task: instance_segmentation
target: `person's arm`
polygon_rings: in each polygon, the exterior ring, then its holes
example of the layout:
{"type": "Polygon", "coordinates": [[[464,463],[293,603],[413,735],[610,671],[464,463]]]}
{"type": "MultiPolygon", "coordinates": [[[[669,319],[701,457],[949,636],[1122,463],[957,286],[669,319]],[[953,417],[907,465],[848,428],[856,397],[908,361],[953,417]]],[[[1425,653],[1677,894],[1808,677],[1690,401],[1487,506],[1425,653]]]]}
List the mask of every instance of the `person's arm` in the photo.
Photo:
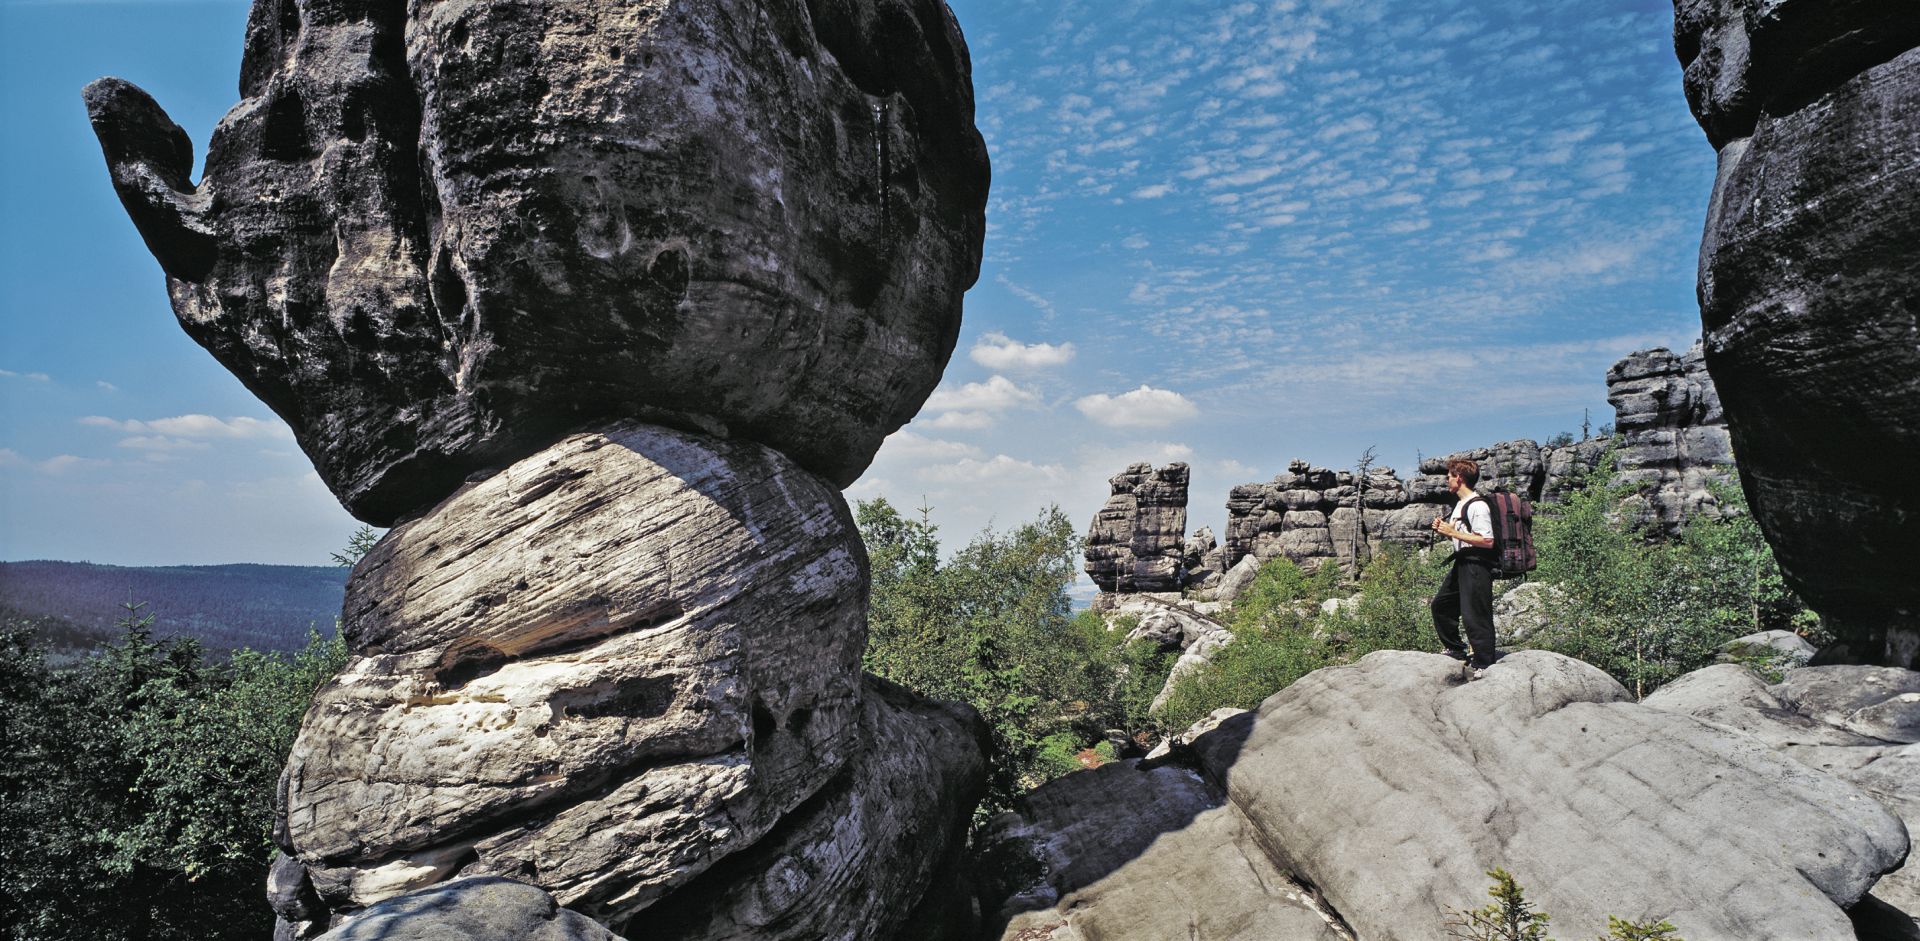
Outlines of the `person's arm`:
{"type": "MultiPolygon", "coordinates": [[[[1481,535],[1454,527],[1444,518],[1436,518],[1431,527],[1444,536],[1458,540],[1476,548],[1489,549],[1493,547],[1494,541],[1492,535],[1481,535]]],[[[1472,511],[1485,508],[1483,504],[1468,507],[1467,521],[1471,526],[1472,511]]],[[[1487,518],[1488,528],[1491,529],[1490,509],[1487,518]]]]}

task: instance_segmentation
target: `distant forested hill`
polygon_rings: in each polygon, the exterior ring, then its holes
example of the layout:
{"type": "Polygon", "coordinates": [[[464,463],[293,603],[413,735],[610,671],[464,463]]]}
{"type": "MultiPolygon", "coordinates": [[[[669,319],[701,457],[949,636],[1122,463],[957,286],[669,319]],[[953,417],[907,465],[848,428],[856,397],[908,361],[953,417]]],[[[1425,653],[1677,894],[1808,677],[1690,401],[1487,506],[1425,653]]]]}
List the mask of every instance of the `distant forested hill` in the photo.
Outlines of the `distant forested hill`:
{"type": "Polygon", "coordinates": [[[347,569],[338,567],[237,564],[210,566],[131,567],[55,561],[0,562],[0,615],[10,621],[55,618],[67,624],[38,620],[48,642],[59,647],[83,646],[84,635],[115,636],[114,623],[125,615],[124,602],[146,603],[142,613],[155,616],[155,636],[192,635],[213,651],[247,646],[259,650],[294,650],[303,647],[309,626],[331,635],[342,603],[347,569]]]}

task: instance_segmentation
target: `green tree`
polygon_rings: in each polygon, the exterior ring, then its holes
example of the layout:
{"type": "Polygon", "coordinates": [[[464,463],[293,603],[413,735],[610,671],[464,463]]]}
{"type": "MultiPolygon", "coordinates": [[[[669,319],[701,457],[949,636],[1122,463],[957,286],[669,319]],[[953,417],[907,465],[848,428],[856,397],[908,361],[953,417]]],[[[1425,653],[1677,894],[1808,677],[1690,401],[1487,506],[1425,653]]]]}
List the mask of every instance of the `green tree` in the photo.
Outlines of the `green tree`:
{"type": "Polygon", "coordinates": [[[1056,506],[1042,511],[1035,519],[1006,532],[984,531],[942,564],[936,529],[924,516],[908,519],[883,499],[859,502],[855,513],[873,568],[866,669],[927,695],[966,702],[981,713],[992,733],[991,778],[986,810],[1004,807],[1015,795],[1067,769],[1059,756],[1097,745],[1111,722],[1123,720],[1124,658],[1117,641],[1097,619],[1074,618],[1065,590],[1076,576],[1081,547],[1076,528],[1056,506]]]}
{"type": "Polygon", "coordinates": [[[0,937],[23,941],[110,937],[150,941],[260,937],[273,924],[261,893],[268,859],[273,790],[297,724],[317,684],[334,673],[345,657],[339,641],[311,637],[307,650],[291,659],[245,652],[226,662],[209,662],[191,640],[156,641],[143,605],[128,603],[117,641],[70,669],[54,670],[22,631],[0,635],[0,840],[0,937]]]}
{"type": "Polygon", "coordinates": [[[1448,910],[1444,923],[1448,938],[1460,941],[1552,941],[1546,933],[1549,915],[1536,911],[1513,876],[1502,868],[1496,868],[1485,873],[1495,881],[1488,893],[1494,900],[1487,905],[1471,911],[1448,910]]]}
{"type": "Polygon", "coordinates": [[[1630,502],[1638,488],[1618,481],[1610,452],[1593,472],[1560,503],[1541,508],[1534,527],[1539,566],[1534,576],[1555,586],[1545,605],[1549,625],[1528,643],[1572,656],[1604,669],[1640,697],[1683,674],[1710,664],[1721,645],[1735,637],[1765,629],[1805,627],[1804,608],[1786,588],[1770,550],[1736,487],[1716,487],[1719,506],[1689,518],[1676,539],[1660,539],[1642,529],[1630,502]]]}

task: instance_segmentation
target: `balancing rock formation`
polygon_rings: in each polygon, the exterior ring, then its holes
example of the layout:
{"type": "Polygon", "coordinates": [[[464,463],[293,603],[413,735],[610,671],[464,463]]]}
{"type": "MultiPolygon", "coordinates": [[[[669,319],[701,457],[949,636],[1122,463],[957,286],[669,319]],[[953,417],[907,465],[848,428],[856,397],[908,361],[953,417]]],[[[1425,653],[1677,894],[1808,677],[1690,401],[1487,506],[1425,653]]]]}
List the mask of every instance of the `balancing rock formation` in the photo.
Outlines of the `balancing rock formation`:
{"type": "Polygon", "coordinates": [[[626,417],[769,444],[838,487],[852,482],[936,385],[958,335],[962,294],[978,275],[988,174],[984,145],[974,126],[969,64],[958,28],[942,0],[657,1],[614,4],[412,4],[391,0],[257,0],[249,21],[239,103],[215,129],[201,183],[190,182],[191,144],[144,91],[114,78],[90,84],[84,97],[120,196],[163,269],[182,326],[290,424],[327,484],[355,516],[384,527],[447,496],[469,474],[530,455],[570,431],[626,417]]]}
{"type": "Polygon", "coordinates": [[[118,193],[164,270],[181,325],[288,421],[334,494],[361,519],[395,526],[354,569],[342,621],[352,659],[314,698],[283,777],[270,896],[283,938],[314,937],[379,907],[381,923],[460,905],[512,905],[576,935],[582,915],[615,932],[653,939],[878,939],[967,929],[958,864],[969,816],[984,788],[984,727],[970,710],[926,701],[859,671],[866,635],[868,560],[840,491],[936,385],[957,337],[962,293],[978,277],[988,165],[973,119],[970,65],[957,25],[941,0],[653,0],[624,4],[407,5],[396,0],[259,0],[249,23],[240,102],[215,131],[204,181],[190,183],[191,144],[145,92],[112,78],[88,86],[85,99],[118,193]]]}
{"type": "Polygon", "coordinates": [[[1920,6],[1902,2],[1823,3],[1812,0],[1675,0],[1675,38],[1689,104],[1718,154],[1718,170],[1701,245],[1698,292],[1705,338],[1705,358],[1724,403],[1749,503],[1788,581],[1847,647],[1832,658],[1920,668],[1920,582],[1911,577],[1920,546],[1920,498],[1906,478],[1920,458],[1920,132],[1920,6]]]}

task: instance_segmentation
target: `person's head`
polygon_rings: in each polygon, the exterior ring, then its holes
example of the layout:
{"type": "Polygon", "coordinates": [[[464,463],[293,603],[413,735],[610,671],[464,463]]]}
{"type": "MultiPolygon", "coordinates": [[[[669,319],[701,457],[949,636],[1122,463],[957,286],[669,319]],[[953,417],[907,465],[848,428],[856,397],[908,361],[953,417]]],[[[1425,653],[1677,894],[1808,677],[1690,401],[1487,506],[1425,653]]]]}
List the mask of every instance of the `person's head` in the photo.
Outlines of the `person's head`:
{"type": "Polygon", "coordinates": [[[1471,490],[1476,487],[1480,477],[1480,471],[1476,461],[1468,459],[1453,459],[1447,463],[1449,489],[1457,491],[1460,489],[1471,490]]]}

